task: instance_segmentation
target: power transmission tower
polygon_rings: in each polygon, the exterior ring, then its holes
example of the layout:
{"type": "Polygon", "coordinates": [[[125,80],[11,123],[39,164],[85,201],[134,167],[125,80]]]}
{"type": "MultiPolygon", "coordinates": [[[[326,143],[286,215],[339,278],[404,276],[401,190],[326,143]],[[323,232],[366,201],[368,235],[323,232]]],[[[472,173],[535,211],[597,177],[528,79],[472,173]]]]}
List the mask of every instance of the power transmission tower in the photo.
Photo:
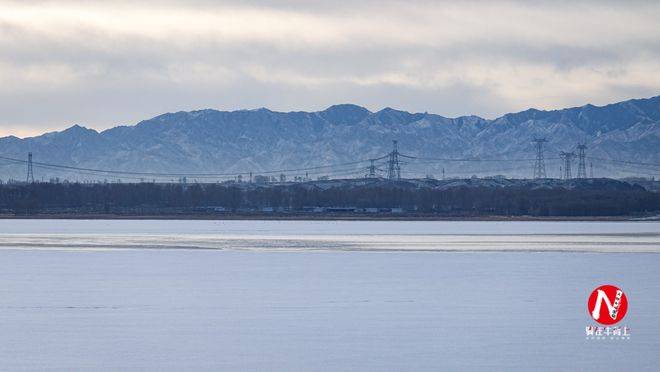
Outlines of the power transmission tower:
{"type": "Polygon", "coordinates": [[[28,154],[27,176],[26,181],[28,183],[34,183],[33,167],[32,154],[30,151],[28,154]]]}
{"type": "Polygon", "coordinates": [[[586,152],[587,147],[584,143],[577,145],[579,162],[578,165],[578,169],[577,178],[587,178],[586,169],[586,165],[585,161],[586,155],[585,150],[586,152]]]}
{"type": "Polygon", "coordinates": [[[393,151],[389,154],[388,167],[388,179],[393,180],[400,180],[400,167],[398,147],[398,142],[395,140],[393,140],[393,151]]]}
{"type": "Polygon", "coordinates": [[[564,151],[560,152],[560,157],[561,157],[564,164],[563,169],[563,179],[567,180],[572,178],[571,164],[573,160],[573,159],[577,155],[573,152],[562,152],[564,151]]]}
{"type": "Polygon", "coordinates": [[[594,178],[593,171],[593,162],[590,162],[590,178],[594,178]]]}
{"type": "Polygon", "coordinates": [[[544,159],[543,150],[543,143],[547,142],[546,138],[536,138],[531,142],[535,142],[536,152],[536,157],[534,167],[534,171],[533,175],[534,179],[538,179],[547,178],[544,159]]]}
{"type": "Polygon", "coordinates": [[[368,174],[364,177],[367,178],[376,178],[376,170],[375,161],[374,159],[370,159],[370,166],[367,167],[368,174]]]}

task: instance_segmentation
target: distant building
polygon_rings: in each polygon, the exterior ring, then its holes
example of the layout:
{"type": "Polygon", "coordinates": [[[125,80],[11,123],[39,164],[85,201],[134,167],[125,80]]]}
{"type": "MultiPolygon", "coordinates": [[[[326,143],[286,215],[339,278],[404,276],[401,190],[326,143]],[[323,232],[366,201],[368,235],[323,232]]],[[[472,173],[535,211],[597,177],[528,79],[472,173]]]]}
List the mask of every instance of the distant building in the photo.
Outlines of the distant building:
{"type": "Polygon", "coordinates": [[[303,209],[304,212],[321,213],[325,211],[326,210],[322,207],[316,206],[304,206],[303,209]]]}
{"type": "Polygon", "coordinates": [[[341,213],[354,212],[358,209],[355,207],[329,207],[325,208],[325,211],[331,213],[341,213]]]}
{"type": "Polygon", "coordinates": [[[255,175],[253,179],[254,181],[254,183],[260,184],[264,184],[269,183],[270,179],[268,176],[260,175],[255,175]]]}

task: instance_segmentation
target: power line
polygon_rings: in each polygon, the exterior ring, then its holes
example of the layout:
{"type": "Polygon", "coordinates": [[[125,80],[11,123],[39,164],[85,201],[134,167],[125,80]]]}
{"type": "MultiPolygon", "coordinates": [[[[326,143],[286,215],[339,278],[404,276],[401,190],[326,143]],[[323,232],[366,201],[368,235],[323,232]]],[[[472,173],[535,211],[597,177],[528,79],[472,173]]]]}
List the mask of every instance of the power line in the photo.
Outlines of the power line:
{"type": "MultiPolygon", "coordinates": [[[[401,165],[408,162],[402,162],[400,158],[410,159],[413,164],[456,162],[478,163],[483,162],[527,162],[531,160],[535,161],[534,178],[545,177],[545,160],[562,160],[563,165],[562,172],[562,178],[567,179],[571,178],[571,164],[574,157],[579,157],[577,178],[586,178],[586,145],[582,144],[577,146],[578,152],[577,156],[574,152],[562,152],[559,158],[544,158],[542,144],[547,141],[543,138],[532,140],[536,144],[536,155],[535,159],[519,158],[508,159],[496,158],[454,158],[411,156],[399,152],[397,141],[393,141],[393,150],[389,153],[380,157],[341,163],[306,167],[274,170],[265,170],[259,173],[264,175],[303,172],[322,175],[347,174],[353,174],[364,171],[365,167],[360,165],[368,161],[367,177],[376,177],[380,166],[385,166],[388,179],[401,179],[401,165]]],[[[45,162],[36,162],[32,160],[32,153],[30,152],[27,160],[0,156],[6,162],[0,165],[21,164],[27,164],[28,171],[26,181],[34,182],[34,167],[60,172],[70,172],[89,176],[134,179],[143,181],[145,177],[156,179],[165,179],[186,177],[204,179],[216,179],[235,178],[239,176],[247,176],[253,172],[218,173],[160,172],[146,172],[100,169],[70,166],[45,162]]],[[[612,165],[618,169],[640,168],[646,171],[652,171],[656,168],[660,168],[660,164],[625,160],[609,159],[590,157],[591,161],[596,160],[627,166],[623,168],[612,165]]],[[[497,172],[506,170],[482,169],[470,171],[464,170],[460,172],[452,172],[457,174],[466,173],[479,174],[497,172]]],[[[514,170],[519,170],[519,168],[510,168],[505,171],[514,170]]],[[[593,175],[593,162],[590,167],[593,175]]],[[[629,171],[625,173],[635,173],[629,171]]]]}
{"type": "MultiPolygon", "coordinates": [[[[437,161],[450,162],[525,162],[534,161],[535,159],[528,158],[512,159],[506,159],[486,158],[488,159],[480,158],[445,158],[425,157],[421,157],[406,155],[399,152],[399,156],[402,157],[412,159],[425,160],[437,162],[437,161]]],[[[553,157],[548,159],[554,159],[553,157]]]]}
{"type": "Polygon", "coordinates": [[[638,162],[622,160],[610,159],[601,158],[597,157],[591,157],[590,155],[590,159],[598,160],[608,162],[619,163],[633,165],[647,166],[654,167],[660,167],[660,163],[656,163],[638,162]]]}
{"type": "MultiPolygon", "coordinates": [[[[33,162],[34,166],[52,167],[75,171],[82,171],[113,174],[124,175],[138,175],[147,176],[170,177],[181,177],[185,176],[203,178],[214,178],[224,176],[235,176],[245,174],[248,172],[226,173],[178,173],[174,172],[170,173],[150,172],[121,171],[89,168],[77,167],[41,162],[33,162]]],[[[332,168],[349,165],[355,165],[370,161],[370,159],[361,160],[343,163],[334,164],[292,169],[284,169],[263,171],[259,173],[264,174],[300,172],[305,171],[332,168]]],[[[1,159],[22,163],[26,163],[27,161],[14,158],[0,156],[1,159]]]]}

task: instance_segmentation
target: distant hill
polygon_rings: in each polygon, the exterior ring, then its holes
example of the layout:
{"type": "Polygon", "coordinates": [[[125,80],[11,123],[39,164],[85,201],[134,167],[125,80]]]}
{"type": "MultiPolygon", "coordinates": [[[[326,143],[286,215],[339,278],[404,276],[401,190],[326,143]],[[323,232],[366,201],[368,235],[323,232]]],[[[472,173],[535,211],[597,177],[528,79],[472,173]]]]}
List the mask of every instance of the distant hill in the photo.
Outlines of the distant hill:
{"type": "MultiPolygon", "coordinates": [[[[572,151],[579,141],[588,145],[587,155],[591,158],[660,164],[660,97],[631,100],[599,107],[593,105],[549,111],[531,109],[489,120],[474,116],[450,118],[428,113],[411,113],[388,108],[375,112],[350,104],[335,105],[318,112],[276,112],[266,109],[231,111],[205,110],[164,114],[131,126],[121,126],[99,132],[76,125],[60,132],[47,133],[36,137],[21,139],[12,136],[0,138],[0,156],[22,159],[31,151],[35,161],[87,168],[145,172],[190,173],[257,173],[269,170],[305,168],[380,157],[390,151],[392,139],[398,140],[400,153],[423,158],[440,158],[503,159],[503,161],[481,161],[460,162],[406,159],[402,167],[402,177],[420,177],[430,173],[440,178],[443,167],[448,178],[503,174],[508,176],[531,177],[533,163],[534,149],[531,138],[546,137],[547,172],[549,177],[559,177],[558,151],[572,151]]],[[[593,160],[595,177],[618,177],[658,174],[658,167],[593,160]]],[[[35,167],[35,178],[66,177],[77,180],[112,178],[90,172],[71,172],[35,167]]],[[[315,177],[331,170],[331,176],[358,176],[367,163],[311,171],[309,177],[315,177]]],[[[25,165],[1,161],[0,179],[25,179],[25,165]]],[[[305,172],[288,172],[287,177],[303,176],[305,172]]]]}

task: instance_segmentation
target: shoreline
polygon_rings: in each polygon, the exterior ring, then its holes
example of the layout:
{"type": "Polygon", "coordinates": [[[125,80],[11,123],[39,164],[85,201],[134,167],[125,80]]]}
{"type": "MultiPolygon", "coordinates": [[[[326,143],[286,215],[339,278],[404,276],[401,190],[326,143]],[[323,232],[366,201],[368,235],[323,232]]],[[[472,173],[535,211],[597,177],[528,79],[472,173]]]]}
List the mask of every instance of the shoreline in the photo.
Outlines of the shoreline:
{"type": "Polygon", "coordinates": [[[495,216],[444,216],[422,215],[383,215],[379,216],[369,215],[350,215],[346,214],[318,215],[244,214],[210,215],[188,214],[143,215],[91,214],[46,214],[20,215],[0,214],[0,220],[45,220],[49,219],[62,220],[245,220],[318,221],[500,221],[568,221],[583,222],[596,221],[621,222],[660,222],[660,215],[634,216],[495,216]]]}

